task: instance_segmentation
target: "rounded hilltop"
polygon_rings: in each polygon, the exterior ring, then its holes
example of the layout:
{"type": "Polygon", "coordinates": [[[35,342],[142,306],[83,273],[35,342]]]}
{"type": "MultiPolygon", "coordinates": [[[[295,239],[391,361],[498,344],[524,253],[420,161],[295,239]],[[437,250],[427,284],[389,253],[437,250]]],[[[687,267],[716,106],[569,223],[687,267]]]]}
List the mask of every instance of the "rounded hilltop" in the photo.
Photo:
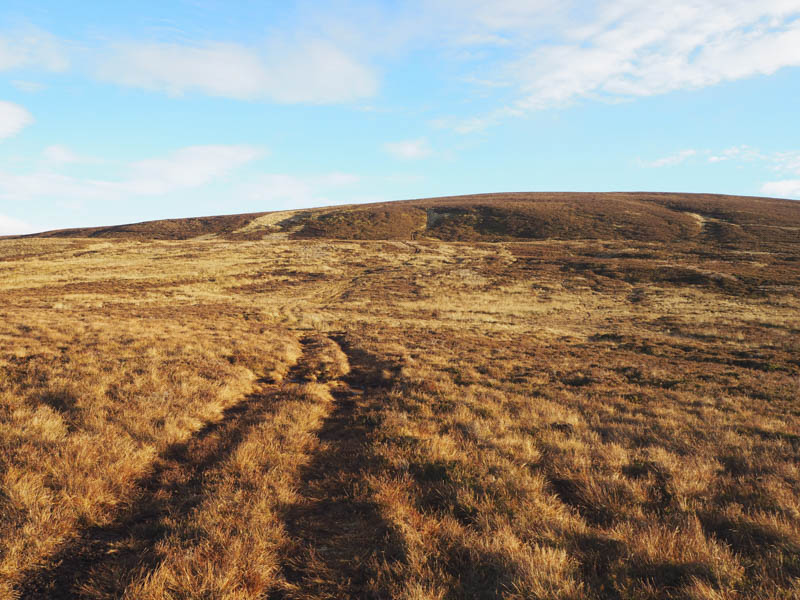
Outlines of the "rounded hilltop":
{"type": "Polygon", "coordinates": [[[763,242],[800,243],[800,203],[788,200],[754,197],[696,194],[623,192],[617,193],[523,192],[456,196],[284,211],[162,220],[123,225],[59,230],[34,235],[40,237],[73,237],[151,239],[329,239],[384,240],[436,239],[446,241],[516,241],[550,239],[592,239],[633,240],[641,242],[694,242],[746,245],[763,242]]]}

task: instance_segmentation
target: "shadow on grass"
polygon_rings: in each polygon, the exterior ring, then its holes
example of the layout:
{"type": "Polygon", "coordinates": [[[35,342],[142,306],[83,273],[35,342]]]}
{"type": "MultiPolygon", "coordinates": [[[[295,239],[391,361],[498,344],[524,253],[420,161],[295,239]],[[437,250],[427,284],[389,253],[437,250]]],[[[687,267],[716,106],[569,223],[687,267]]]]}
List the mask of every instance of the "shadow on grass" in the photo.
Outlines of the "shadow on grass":
{"type": "Polygon", "coordinates": [[[292,542],[282,566],[286,583],[272,593],[271,598],[388,598],[391,582],[386,579],[395,569],[385,567],[404,560],[404,548],[400,537],[382,516],[364,479],[381,468],[372,448],[372,434],[381,423],[380,389],[388,384],[381,373],[394,367],[350,346],[342,336],[331,336],[347,354],[352,369],[350,374],[331,386],[336,405],[317,433],[320,445],[312,460],[301,473],[299,495],[305,500],[285,508],[284,521],[292,542]]]}
{"type": "Polygon", "coordinates": [[[221,463],[234,452],[250,430],[263,420],[272,409],[274,396],[281,391],[276,384],[273,389],[261,394],[254,394],[224,411],[221,420],[207,425],[186,442],[171,446],[157,459],[155,470],[135,485],[139,491],[128,506],[108,525],[87,528],[74,540],[66,545],[52,560],[48,568],[29,573],[18,589],[20,600],[50,599],[63,600],[87,597],[89,588],[93,597],[119,597],[135,576],[156,569],[161,560],[155,546],[171,532],[165,523],[186,517],[204,498],[204,479],[207,472],[221,463]]]}

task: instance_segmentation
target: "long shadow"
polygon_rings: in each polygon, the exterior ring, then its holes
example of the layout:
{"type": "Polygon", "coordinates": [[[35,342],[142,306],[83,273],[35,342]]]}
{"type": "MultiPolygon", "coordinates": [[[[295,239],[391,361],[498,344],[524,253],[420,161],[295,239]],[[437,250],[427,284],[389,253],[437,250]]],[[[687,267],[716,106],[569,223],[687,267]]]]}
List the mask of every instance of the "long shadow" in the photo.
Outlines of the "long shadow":
{"type": "Polygon", "coordinates": [[[264,393],[252,394],[239,403],[225,410],[220,421],[209,424],[194,434],[190,440],[170,446],[157,460],[155,470],[137,483],[138,493],[130,505],[109,524],[85,529],[77,539],[66,545],[51,562],[52,566],[29,574],[18,589],[20,600],[69,600],[87,597],[87,587],[92,589],[92,597],[119,597],[124,589],[139,573],[153,571],[161,561],[156,549],[156,544],[170,533],[168,524],[188,515],[204,499],[204,480],[206,473],[231,455],[253,427],[263,420],[275,404],[272,400],[280,391],[280,386],[276,384],[264,393]]]}
{"type": "Polygon", "coordinates": [[[381,421],[380,390],[387,383],[378,376],[385,369],[395,367],[348,345],[344,336],[331,336],[347,355],[351,365],[351,373],[331,386],[336,405],[317,433],[320,444],[317,453],[300,474],[299,493],[305,500],[287,507],[283,516],[292,544],[282,565],[285,584],[270,595],[272,599],[344,598],[389,598],[391,564],[404,560],[404,548],[399,536],[382,516],[368,489],[365,478],[380,469],[380,463],[372,448],[374,433],[381,421]]]}

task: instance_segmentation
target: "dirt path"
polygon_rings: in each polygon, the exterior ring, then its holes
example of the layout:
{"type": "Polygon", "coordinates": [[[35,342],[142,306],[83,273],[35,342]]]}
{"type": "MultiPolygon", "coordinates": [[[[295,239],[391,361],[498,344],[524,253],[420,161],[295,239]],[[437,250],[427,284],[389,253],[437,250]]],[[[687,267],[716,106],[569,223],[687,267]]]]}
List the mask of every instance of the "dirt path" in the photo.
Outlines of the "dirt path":
{"type": "MultiPolygon", "coordinates": [[[[402,560],[402,546],[372,500],[365,477],[378,468],[371,446],[380,417],[379,392],[384,383],[375,376],[386,367],[368,355],[349,349],[342,336],[335,339],[317,335],[303,339],[304,354],[286,376],[286,384],[315,380],[328,386],[335,400],[316,434],[317,442],[310,447],[311,459],[298,475],[299,503],[285,507],[282,515],[290,540],[272,598],[386,598],[388,582],[378,580],[387,563],[402,560]]],[[[120,597],[127,586],[143,574],[155,572],[162,560],[156,548],[171,532],[169,524],[185,520],[207,496],[206,482],[209,474],[231,455],[254,428],[280,408],[284,384],[262,381],[260,390],[225,411],[221,419],[196,432],[189,441],[171,447],[157,459],[153,473],[137,483],[138,492],[130,504],[107,526],[87,528],[50,561],[50,565],[29,575],[18,589],[20,600],[99,598],[120,597]]]]}
{"type": "Polygon", "coordinates": [[[407,269],[412,266],[422,252],[422,248],[417,244],[403,241],[398,243],[401,247],[405,247],[411,252],[407,258],[393,264],[387,264],[364,269],[356,275],[338,286],[334,292],[327,294],[320,304],[322,311],[342,306],[342,304],[362,294],[369,281],[378,281],[381,287],[406,295],[419,294],[419,287],[414,281],[407,269]]]}
{"type": "Polygon", "coordinates": [[[380,367],[368,355],[354,351],[341,336],[335,339],[348,356],[353,371],[330,386],[335,400],[333,409],[318,432],[319,446],[300,478],[300,494],[304,500],[286,508],[284,517],[287,530],[293,542],[283,563],[285,585],[270,596],[275,599],[350,598],[389,598],[389,582],[381,579],[388,571],[385,565],[403,560],[402,546],[399,538],[382,516],[372,497],[366,478],[379,467],[372,449],[373,438],[381,417],[379,399],[375,392],[380,390],[381,384],[375,380],[375,371],[380,367]]]}

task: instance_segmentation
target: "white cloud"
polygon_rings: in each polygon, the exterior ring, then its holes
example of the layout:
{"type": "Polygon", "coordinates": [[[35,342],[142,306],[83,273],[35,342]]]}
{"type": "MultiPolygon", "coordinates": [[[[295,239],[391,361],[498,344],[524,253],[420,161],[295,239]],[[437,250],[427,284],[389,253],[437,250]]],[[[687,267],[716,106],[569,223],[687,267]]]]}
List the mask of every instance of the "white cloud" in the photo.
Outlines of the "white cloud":
{"type": "Polygon", "coordinates": [[[723,162],[731,160],[737,160],[749,162],[756,161],[772,161],[770,156],[761,152],[758,150],[747,145],[740,145],[727,148],[719,152],[713,153],[708,157],[708,162],[715,163],[723,162]]]}
{"type": "Polygon", "coordinates": [[[765,183],[761,188],[761,193],[762,193],[768,196],[786,198],[795,198],[800,199],[800,179],[796,179],[792,180],[785,180],[769,182],[765,183]]]}
{"type": "Polygon", "coordinates": [[[316,185],[320,185],[330,187],[348,186],[358,183],[363,179],[359,176],[351,173],[333,172],[321,176],[317,176],[311,179],[316,185]]]}
{"type": "Polygon", "coordinates": [[[708,162],[717,163],[728,161],[753,162],[758,162],[766,165],[774,171],[794,173],[800,175],[800,151],[792,151],[764,152],[756,148],[746,145],[740,145],[727,148],[718,152],[709,152],[708,162]]]}
{"type": "Polygon", "coordinates": [[[0,71],[27,67],[43,68],[50,71],[62,71],[68,68],[69,62],[64,44],[57,38],[51,34],[35,27],[28,27],[12,32],[0,34],[0,71]]]}
{"type": "Polygon", "coordinates": [[[325,202],[325,197],[318,195],[322,192],[308,179],[285,174],[265,174],[259,177],[257,181],[241,186],[237,195],[244,196],[248,201],[263,202],[267,206],[273,206],[281,208],[293,208],[308,207],[325,202]]]}
{"type": "Polygon", "coordinates": [[[261,150],[248,146],[195,146],[181,149],[166,157],[141,161],[127,165],[125,176],[117,180],[76,177],[50,171],[22,174],[0,173],[0,198],[17,201],[39,198],[57,198],[61,200],[119,200],[148,196],[163,196],[175,191],[201,187],[225,176],[261,155],[261,150]]]}
{"type": "MultiPolygon", "coordinates": [[[[765,152],[747,145],[740,145],[727,148],[718,152],[712,152],[706,151],[709,163],[734,162],[756,163],[764,166],[777,173],[796,175],[800,175],[800,151],[765,152]]],[[[760,192],[768,196],[800,199],[800,179],[785,179],[763,183],[760,192]]]]}
{"type": "Polygon", "coordinates": [[[508,103],[506,112],[498,108],[487,117],[477,117],[456,129],[473,131],[528,111],[565,106],[581,99],[617,101],[687,89],[695,89],[758,75],[769,75],[784,67],[800,66],[800,4],[795,0],[724,0],[717,2],[699,2],[695,0],[615,0],[599,3],[505,0],[489,3],[476,0],[439,0],[439,4],[466,14],[451,38],[467,45],[496,46],[500,40],[508,49],[484,68],[488,77],[476,75],[476,79],[513,84],[517,98],[508,103]]]}
{"type": "MultiPolygon", "coordinates": [[[[266,37],[263,47],[231,42],[200,41],[175,43],[133,41],[99,46],[84,53],[99,78],[109,82],[176,95],[194,93],[248,100],[267,99],[284,103],[338,103],[375,96],[378,78],[365,57],[395,57],[399,52],[425,50],[450,52],[466,65],[459,79],[515,90],[512,95],[464,124],[452,125],[463,132],[474,131],[533,110],[564,106],[583,98],[615,101],[703,87],[758,75],[769,75],[784,67],[800,66],[800,5],[797,0],[719,0],[713,3],[694,0],[611,0],[596,3],[579,0],[409,0],[390,8],[365,5],[348,10],[320,8],[311,14],[298,11],[307,27],[322,34],[290,32],[266,37]]],[[[33,27],[0,36],[0,70],[28,66],[57,70],[67,68],[69,43],[33,27]]]]}
{"type": "Polygon", "coordinates": [[[240,186],[237,194],[245,197],[248,201],[263,203],[266,207],[286,209],[303,208],[335,204],[328,195],[338,189],[356,184],[362,179],[358,176],[353,174],[335,172],[326,174],[307,176],[299,176],[287,174],[263,174],[254,181],[240,186]]]}
{"type": "Polygon", "coordinates": [[[729,2],[727,6],[703,6],[694,2],[671,3],[669,10],[657,3],[639,3],[617,16],[621,2],[615,3],[607,16],[584,32],[576,30],[564,44],[543,47],[532,52],[511,66],[512,76],[517,77],[527,96],[519,104],[532,109],[564,104],[576,98],[589,96],[630,97],[655,95],[681,89],[698,88],[760,74],[770,74],[785,66],[800,65],[800,22],[785,19],[782,10],[770,10],[770,2],[754,3],[729,2]],[[778,20],[771,28],[763,24],[761,20],[771,17],[778,20]]]}
{"type": "MultiPolygon", "coordinates": [[[[652,168],[667,167],[681,164],[693,157],[703,157],[705,161],[712,164],[729,163],[733,164],[742,163],[747,163],[779,173],[794,175],[800,175],[800,151],[765,152],[748,145],[738,145],[715,151],[688,149],[651,161],[636,160],[639,167],[652,168]]],[[[761,193],[770,196],[800,199],[800,179],[784,179],[764,183],[760,189],[761,193]]]]}
{"type": "MultiPolygon", "coordinates": [[[[344,46],[321,36],[307,36],[295,38],[272,36],[263,47],[257,48],[229,42],[199,41],[195,43],[144,42],[139,41],[105,44],[90,48],[72,44],[72,53],[82,55],[91,74],[102,80],[126,86],[164,92],[174,96],[195,92],[221,97],[249,100],[267,99],[283,103],[303,103],[320,104],[344,102],[371,97],[376,93],[378,84],[375,72],[344,46]]],[[[52,71],[65,71],[70,65],[70,43],[38,28],[30,27],[0,34],[0,71],[25,68],[36,68],[52,71]]],[[[17,79],[13,84],[19,89],[30,92],[42,90],[43,84],[17,79]]]]}
{"type": "Polygon", "coordinates": [[[321,39],[311,39],[293,44],[275,41],[263,53],[236,43],[206,43],[193,46],[169,43],[132,43],[118,44],[109,49],[109,55],[102,59],[97,68],[97,77],[114,83],[177,95],[193,92],[238,99],[268,99],[284,103],[331,103],[344,102],[372,96],[377,90],[377,81],[373,72],[336,45],[321,39]]]}
{"type": "Polygon", "coordinates": [[[792,152],[781,152],[775,153],[772,157],[778,171],[791,172],[800,175],[800,151],[796,151],[792,152]]]}
{"type": "Polygon", "coordinates": [[[259,157],[264,152],[251,146],[238,146],[211,145],[188,147],[180,150],[165,158],[144,160],[131,164],[132,177],[122,184],[130,193],[140,195],[161,195],[177,189],[200,187],[226,175],[235,169],[259,157]]]}
{"type": "Polygon", "coordinates": [[[14,135],[25,127],[33,122],[33,117],[26,109],[16,104],[10,102],[0,101],[0,139],[6,138],[14,135]]]}
{"type": "MultiPolygon", "coordinates": [[[[541,27],[549,26],[556,21],[563,18],[570,8],[568,2],[557,0],[494,0],[490,2],[483,0],[428,0],[430,6],[438,9],[439,15],[448,14],[452,20],[456,21],[461,29],[469,31],[473,35],[490,35],[485,32],[531,32],[541,27]]],[[[470,44],[475,38],[471,39],[463,35],[459,38],[470,44]]]]}
{"type": "Polygon", "coordinates": [[[671,155],[650,161],[638,160],[639,166],[649,168],[659,168],[679,165],[697,154],[697,150],[691,149],[686,149],[671,155]]]}
{"type": "Polygon", "coordinates": [[[397,158],[411,160],[419,159],[431,156],[433,152],[426,138],[417,138],[419,139],[406,140],[386,143],[383,147],[386,152],[397,158]]]}
{"type": "Polygon", "coordinates": [[[24,80],[12,80],[10,83],[16,88],[21,91],[28,93],[34,93],[39,92],[46,89],[46,85],[39,82],[30,81],[24,80]]]}
{"type": "Polygon", "coordinates": [[[31,225],[23,221],[0,214],[0,236],[5,235],[17,235],[31,233],[35,231],[35,228],[31,225]]]}
{"type": "Polygon", "coordinates": [[[43,157],[49,162],[57,164],[69,164],[87,162],[93,162],[92,160],[78,155],[69,148],[62,145],[51,145],[44,149],[42,153],[43,157]]]}
{"type": "Polygon", "coordinates": [[[16,202],[26,201],[38,198],[52,198],[81,200],[101,199],[118,195],[112,194],[114,183],[106,181],[78,178],[50,172],[41,172],[21,174],[17,174],[0,171],[0,199],[16,202]]]}
{"type": "MultiPolygon", "coordinates": [[[[136,41],[102,44],[92,47],[68,42],[36,27],[29,27],[0,34],[0,71],[25,68],[37,68],[52,71],[65,71],[70,65],[70,53],[82,56],[82,69],[102,80],[126,86],[162,92],[175,96],[195,92],[221,97],[248,100],[267,99],[282,103],[300,103],[321,104],[345,102],[372,97],[378,89],[377,76],[372,68],[363,62],[347,41],[336,43],[327,37],[308,35],[295,37],[271,35],[260,48],[231,42],[202,41],[182,43],[136,41]]],[[[13,84],[21,90],[30,92],[42,90],[43,84],[17,79],[13,84]]]]}
{"type": "Polygon", "coordinates": [[[454,41],[457,46],[508,46],[512,44],[511,40],[500,35],[489,33],[466,33],[454,41]]]}

